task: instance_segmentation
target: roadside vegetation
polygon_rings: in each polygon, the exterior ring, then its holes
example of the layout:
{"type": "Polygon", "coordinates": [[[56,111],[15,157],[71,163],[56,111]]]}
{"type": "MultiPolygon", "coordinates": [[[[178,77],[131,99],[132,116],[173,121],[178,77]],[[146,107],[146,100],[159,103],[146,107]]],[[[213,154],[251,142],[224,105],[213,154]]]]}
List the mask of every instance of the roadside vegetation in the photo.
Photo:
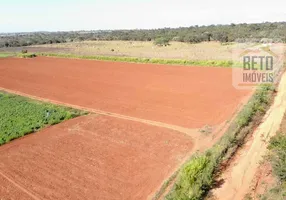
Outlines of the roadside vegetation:
{"type": "Polygon", "coordinates": [[[284,132],[280,132],[270,140],[270,144],[268,148],[270,151],[269,160],[272,165],[273,172],[273,176],[275,176],[277,181],[276,185],[264,194],[260,196],[260,200],[285,200],[286,198],[286,133],[284,132]]]}
{"type": "Polygon", "coordinates": [[[188,60],[170,59],[144,58],[122,57],[102,56],[92,56],[80,55],[68,54],[48,53],[38,53],[35,55],[42,56],[55,57],[66,58],[81,59],[98,60],[123,62],[142,63],[163,64],[173,65],[198,66],[204,66],[225,67],[232,67],[233,65],[233,61],[221,60],[196,60],[194,61],[188,60]]]}
{"type": "Polygon", "coordinates": [[[199,200],[204,198],[207,193],[215,184],[215,177],[222,164],[227,162],[240,146],[242,145],[245,138],[260,121],[272,102],[272,97],[275,91],[274,85],[262,85],[257,89],[255,93],[246,105],[245,105],[222,138],[210,149],[203,153],[194,155],[182,168],[179,173],[175,184],[172,189],[166,197],[167,200],[199,200]]]}
{"type": "Polygon", "coordinates": [[[73,109],[40,102],[16,95],[8,94],[4,92],[0,92],[0,146],[12,140],[23,136],[27,134],[33,133],[45,127],[52,125],[57,124],[61,122],[87,113],[73,109]]]}

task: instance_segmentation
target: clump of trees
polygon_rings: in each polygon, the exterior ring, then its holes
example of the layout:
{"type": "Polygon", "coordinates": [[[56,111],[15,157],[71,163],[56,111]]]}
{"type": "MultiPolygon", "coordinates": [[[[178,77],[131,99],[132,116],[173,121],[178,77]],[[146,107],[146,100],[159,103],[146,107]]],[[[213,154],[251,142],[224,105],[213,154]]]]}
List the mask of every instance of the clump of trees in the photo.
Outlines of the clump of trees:
{"type": "Polygon", "coordinates": [[[193,43],[197,43],[207,41],[234,42],[237,41],[242,42],[249,38],[260,42],[262,39],[269,38],[281,41],[286,43],[286,22],[278,22],[274,23],[266,22],[265,23],[253,24],[247,24],[245,23],[241,24],[219,25],[197,26],[174,28],[151,29],[143,30],[138,29],[134,30],[95,31],[82,31],[60,32],[40,32],[26,33],[0,34],[0,47],[16,47],[43,44],[47,44],[71,42],[75,42],[89,40],[105,40],[142,41],[154,41],[156,45],[161,44],[165,45],[165,41],[166,37],[170,41],[175,41],[193,43]]]}
{"type": "Polygon", "coordinates": [[[155,45],[158,46],[168,46],[170,41],[170,39],[163,37],[158,37],[160,38],[156,38],[154,42],[155,45]]]}

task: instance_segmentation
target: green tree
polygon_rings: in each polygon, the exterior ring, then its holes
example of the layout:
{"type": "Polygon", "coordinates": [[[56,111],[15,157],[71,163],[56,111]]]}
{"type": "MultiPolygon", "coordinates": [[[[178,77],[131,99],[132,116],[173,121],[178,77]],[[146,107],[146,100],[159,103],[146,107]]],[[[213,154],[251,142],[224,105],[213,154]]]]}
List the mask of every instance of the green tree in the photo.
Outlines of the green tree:
{"type": "Polygon", "coordinates": [[[163,37],[158,37],[160,38],[156,38],[154,42],[155,45],[160,46],[168,46],[170,41],[170,39],[163,37]]]}

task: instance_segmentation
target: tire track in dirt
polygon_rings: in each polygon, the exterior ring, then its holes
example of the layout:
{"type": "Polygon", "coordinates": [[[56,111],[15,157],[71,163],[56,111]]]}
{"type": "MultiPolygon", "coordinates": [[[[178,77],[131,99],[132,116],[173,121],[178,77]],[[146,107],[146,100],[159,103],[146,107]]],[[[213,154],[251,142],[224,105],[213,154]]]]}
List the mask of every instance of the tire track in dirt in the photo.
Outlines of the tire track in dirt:
{"type": "Polygon", "coordinates": [[[221,176],[220,178],[225,181],[223,185],[219,188],[213,190],[211,199],[224,200],[241,200],[248,193],[251,188],[252,182],[254,178],[256,172],[259,167],[264,155],[266,155],[268,143],[271,137],[275,135],[279,129],[281,123],[286,110],[286,73],[284,73],[281,80],[278,88],[278,92],[275,98],[274,103],[268,111],[266,115],[264,116],[263,121],[255,131],[253,134],[253,138],[245,144],[244,148],[239,151],[237,156],[234,158],[229,167],[221,176]]]}
{"type": "Polygon", "coordinates": [[[22,191],[28,195],[33,199],[36,200],[40,200],[40,198],[39,198],[34,195],[28,190],[23,187],[15,182],[11,179],[5,175],[0,171],[0,176],[1,176],[12,184],[14,185],[22,191]]]}

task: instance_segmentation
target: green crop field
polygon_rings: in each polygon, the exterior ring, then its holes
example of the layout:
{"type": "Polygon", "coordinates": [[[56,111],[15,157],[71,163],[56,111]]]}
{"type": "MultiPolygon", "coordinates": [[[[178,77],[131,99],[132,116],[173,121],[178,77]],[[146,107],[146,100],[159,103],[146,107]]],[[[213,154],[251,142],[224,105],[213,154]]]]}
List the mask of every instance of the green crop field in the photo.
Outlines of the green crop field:
{"type": "Polygon", "coordinates": [[[53,105],[48,103],[44,103],[23,97],[0,92],[0,146],[12,140],[23,136],[30,133],[33,133],[45,127],[59,123],[65,120],[73,118],[81,115],[86,114],[85,112],[69,108],[53,105]]]}

